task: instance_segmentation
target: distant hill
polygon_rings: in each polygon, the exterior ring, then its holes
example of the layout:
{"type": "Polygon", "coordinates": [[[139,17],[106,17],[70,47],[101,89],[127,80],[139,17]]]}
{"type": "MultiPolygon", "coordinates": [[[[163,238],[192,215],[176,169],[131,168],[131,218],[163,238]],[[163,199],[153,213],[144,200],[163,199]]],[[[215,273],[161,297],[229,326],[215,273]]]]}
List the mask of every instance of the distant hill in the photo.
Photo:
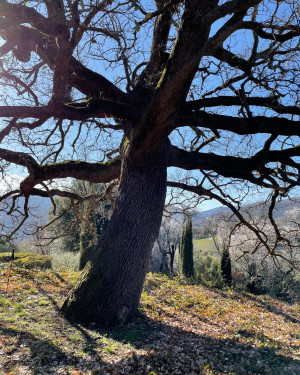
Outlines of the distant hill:
{"type": "MultiPolygon", "coordinates": [[[[27,221],[26,227],[30,229],[31,226],[36,222],[40,223],[46,221],[48,213],[51,207],[51,203],[50,199],[34,196],[30,198],[29,203],[30,211],[32,215],[27,221]]],[[[208,210],[199,212],[193,216],[193,227],[200,227],[207,218],[214,216],[226,216],[231,214],[231,210],[226,207],[222,206],[208,210]]],[[[300,211],[300,200],[298,203],[285,199],[278,203],[277,207],[274,213],[275,218],[279,218],[284,217],[286,213],[295,207],[299,207],[300,211]]],[[[262,214],[267,215],[269,204],[264,207],[259,203],[252,206],[246,205],[242,211],[249,210],[256,213],[260,210],[262,214]]],[[[10,228],[15,227],[13,224],[10,216],[2,212],[0,215],[0,224],[10,228]]],[[[22,197],[19,201],[19,205],[21,208],[24,203],[24,199],[22,197]]],[[[178,208],[175,209],[178,211],[178,208]]],[[[0,230],[3,232],[3,229],[0,230]]]]}
{"type": "Polygon", "coordinates": [[[231,210],[226,207],[222,206],[223,207],[219,207],[204,211],[202,211],[198,213],[193,216],[193,226],[201,226],[202,223],[208,218],[214,216],[220,215],[225,215],[230,214],[231,210]]]}
{"type": "MultiPolygon", "coordinates": [[[[193,216],[193,226],[201,226],[204,221],[209,217],[229,215],[233,212],[228,208],[223,206],[216,208],[200,212],[193,216]]],[[[287,199],[283,200],[277,204],[274,210],[274,218],[276,219],[284,217],[288,211],[292,210],[294,207],[298,207],[300,212],[300,198],[298,198],[298,202],[291,201],[287,199]]],[[[242,213],[245,213],[247,210],[253,214],[267,215],[270,205],[269,203],[265,205],[259,202],[255,204],[251,205],[246,205],[241,209],[242,213]]]]}
{"type": "MultiPolygon", "coordinates": [[[[48,213],[51,206],[51,202],[50,199],[36,196],[32,196],[29,200],[29,208],[30,216],[26,221],[26,225],[24,225],[25,232],[31,232],[33,228],[34,224],[40,225],[44,222],[46,222],[48,213]]],[[[22,219],[20,214],[17,218],[6,214],[5,212],[1,212],[0,217],[0,224],[1,232],[6,233],[10,232],[14,228],[15,228],[22,219]]],[[[18,202],[18,206],[23,213],[24,198],[19,198],[18,202]]],[[[21,236],[21,233],[18,235],[21,236]]]]}

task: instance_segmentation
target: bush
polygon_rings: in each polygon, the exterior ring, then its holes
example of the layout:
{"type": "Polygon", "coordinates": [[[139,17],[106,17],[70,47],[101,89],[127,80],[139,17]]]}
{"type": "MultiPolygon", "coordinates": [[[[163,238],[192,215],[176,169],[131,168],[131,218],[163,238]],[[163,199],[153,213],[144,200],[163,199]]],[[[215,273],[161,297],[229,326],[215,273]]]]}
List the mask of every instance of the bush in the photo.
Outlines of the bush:
{"type": "MultiPolygon", "coordinates": [[[[15,253],[14,258],[15,258],[13,262],[16,266],[23,268],[30,269],[37,268],[46,269],[50,269],[52,265],[51,262],[51,258],[52,257],[33,253],[24,253],[20,252],[22,253],[15,253]]],[[[3,263],[12,261],[11,260],[11,253],[0,253],[0,262],[4,262],[3,263]]]]}
{"type": "Polygon", "coordinates": [[[292,302],[300,302],[300,272],[294,271],[296,270],[291,270],[286,273],[282,273],[276,269],[271,272],[263,274],[262,279],[262,283],[264,287],[264,292],[275,298],[279,298],[285,301],[292,302]]]}
{"type": "Polygon", "coordinates": [[[9,252],[11,253],[12,251],[11,245],[5,241],[5,237],[4,236],[0,236],[0,253],[9,252]]]}
{"type": "Polygon", "coordinates": [[[63,268],[74,269],[76,272],[79,268],[79,251],[78,253],[70,252],[53,252],[51,253],[52,261],[52,268],[54,269],[58,269],[63,268]]]}
{"type": "Polygon", "coordinates": [[[214,287],[221,288],[223,285],[223,279],[221,274],[220,263],[220,259],[210,254],[206,251],[201,251],[199,255],[195,258],[195,277],[196,281],[206,286],[210,287],[214,287]]]}
{"type": "Polygon", "coordinates": [[[248,292],[259,295],[260,294],[267,294],[273,297],[278,298],[290,302],[300,302],[300,273],[292,269],[288,270],[289,265],[282,263],[281,265],[282,269],[277,269],[271,262],[264,268],[259,268],[259,263],[250,262],[246,267],[238,269],[233,275],[233,285],[235,290],[244,292],[248,292]]]}

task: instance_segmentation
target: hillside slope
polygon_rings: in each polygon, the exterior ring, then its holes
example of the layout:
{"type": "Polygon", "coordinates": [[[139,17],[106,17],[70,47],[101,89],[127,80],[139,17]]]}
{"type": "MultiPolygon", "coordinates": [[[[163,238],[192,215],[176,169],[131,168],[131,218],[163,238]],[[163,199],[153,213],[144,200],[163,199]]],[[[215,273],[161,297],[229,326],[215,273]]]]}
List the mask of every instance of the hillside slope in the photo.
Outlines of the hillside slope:
{"type": "MultiPolygon", "coordinates": [[[[27,271],[14,268],[8,296],[0,298],[0,374],[20,375],[57,374],[67,375],[134,374],[160,375],[233,374],[295,375],[300,373],[300,355],[299,305],[290,305],[265,297],[245,296],[228,291],[213,290],[194,285],[185,285],[176,280],[171,280],[164,276],[149,274],[146,281],[140,308],[140,316],[128,326],[106,329],[92,325],[72,325],[61,316],[58,307],[79,274],[69,271],[60,272],[46,271],[27,271]]],[[[0,287],[3,293],[6,286],[6,268],[0,269],[0,287]]]]}

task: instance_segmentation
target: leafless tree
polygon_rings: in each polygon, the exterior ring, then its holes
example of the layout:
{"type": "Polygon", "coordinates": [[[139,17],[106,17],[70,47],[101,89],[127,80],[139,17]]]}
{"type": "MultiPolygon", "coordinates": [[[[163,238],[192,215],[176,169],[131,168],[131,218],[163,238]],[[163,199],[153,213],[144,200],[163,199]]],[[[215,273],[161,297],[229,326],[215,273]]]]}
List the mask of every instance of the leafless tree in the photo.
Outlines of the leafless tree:
{"type": "Polygon", "coordinates": [[[274,208],[281,197],[296,194],[299,186],[299,33],[299,9],[296,1],[258,0],[204,0],[134,1],[94,0],[10,1],[0,0],[0,71],[1,87],[0,173],[3,179],[13,173],[24,176],[20,184],[1,196],[2,209],[12,215],[17,212],[14,234],[28,218],[31,195],[44,197],[65,196],[80,202],[80,196],[49,185],[52,180],[70,177],[83,180],[106,183],[119,178],[119,194],[113,214],[92,261],[87,264],[76,287],[64,303],[62,311],[71,320],[112,324],[127,321],[136,312],[154,241],[158,235],[168,186],[207,199],[215,199],[229,208],[263,245],[269,254],[274,255],[279,242],[285,241],[273,217],[274,208]],[[243,199],[258,192],[269,197],[270,203],[267,216],[274,233],[271,240],[239,211],[243,199]],[[179,180],[167,180],[167,167],[175,167],[189,172],[179,180]]]}
{"type": "Polygon", "coordinates": [[[152,253],[152,263],[157,263],[152,267],[155,267],[155,271],[162,272],[173,275],[174,273],[174,264],[176,251],[179,249],[180,239],[182,228],[182,224],[179,217],[175,219],[174,217],[170,216],[163,218],[159,234],[155,243],[152,253]]]}

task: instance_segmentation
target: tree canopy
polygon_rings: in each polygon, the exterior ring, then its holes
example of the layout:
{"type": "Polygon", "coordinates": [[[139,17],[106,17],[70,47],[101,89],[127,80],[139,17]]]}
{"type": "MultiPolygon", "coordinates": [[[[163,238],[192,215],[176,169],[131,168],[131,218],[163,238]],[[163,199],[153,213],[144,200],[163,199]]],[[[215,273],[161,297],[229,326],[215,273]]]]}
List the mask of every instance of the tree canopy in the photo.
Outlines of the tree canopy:
{"type": "Polygon", "coordinates": [[[64,313],[71,319],[112,323],[127,320],[136,310],[152,247],[160,226],[167,186],[196,194],[202,198],[215,199],[230,208],[242,223],[247,226],[264,245],[271,255],[275,254],[277,244],[285,240],[273,217],[276,201],[297,195],[300,177],[299,113],[299,7],[296,1],[256,0],[117,1],[111,0],[95,1],[79,0],[12,1],[0,0],[0,83],[2,87],[0,111],[1,122],[0,139],[1,174],[4,180],[14,173],[23,177],[21,183],[6,190],[1,197],[2,210],[18,216],[16,230],[27,219],[30,196],[36,195],[44,197],[66,196],[78,203],[84,198],[51,184],[53,180],[71,177],[96,183],[120,182],[119,193],[114,212],[93,261],[86,266],[82,279],[63,307],[64,313]],[[260,229],[244,218],[239,209],[243,198],[258,191],[270,200],[267,216],[275,234],[270,242],[260,229]],[[181,179],[167,180],[167,167],[175,167],[188,172],[181,179]],[[88,315],[83,307],[90,304],[92,310],[88,315]],[[135,277],[127,279],[125,273],[133,273],[135,277]]]}

